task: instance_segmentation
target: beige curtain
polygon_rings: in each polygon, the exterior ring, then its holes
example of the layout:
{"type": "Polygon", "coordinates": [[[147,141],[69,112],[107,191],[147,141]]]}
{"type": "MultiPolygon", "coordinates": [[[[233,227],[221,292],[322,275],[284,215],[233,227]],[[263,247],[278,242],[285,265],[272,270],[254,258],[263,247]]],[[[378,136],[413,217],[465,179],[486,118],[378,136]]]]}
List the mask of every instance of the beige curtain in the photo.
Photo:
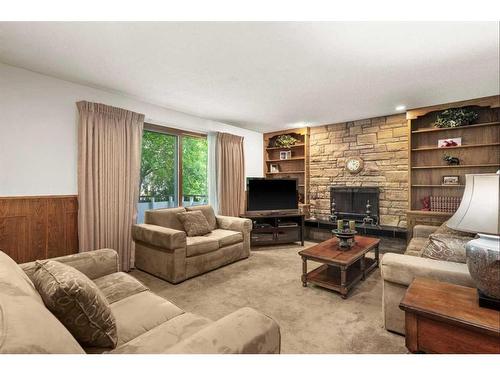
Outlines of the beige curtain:
{"type": "Polygon", "coordinates": [[[217,159],[217,184],[219,211],[221,215],[236,216],[244,212],[245,197],[244,188],[245,178],[243,137],[225,133],[217,133],[217,147],[216,151],[217,159]]]}
{"type": "Polygon", "coordinates": [[[135,223],[139,189],[139,177],[141,145],[144,115],[106,105],[82,101],[77,103],[79,114],[78,146],[78,194],[79,208],[78,213],[79,247],[80,252],[103,248],[114,248],[119,254],[121,270],[128,271],[133,267],[134,245],[131,236],[131,226],[135,223]]]}

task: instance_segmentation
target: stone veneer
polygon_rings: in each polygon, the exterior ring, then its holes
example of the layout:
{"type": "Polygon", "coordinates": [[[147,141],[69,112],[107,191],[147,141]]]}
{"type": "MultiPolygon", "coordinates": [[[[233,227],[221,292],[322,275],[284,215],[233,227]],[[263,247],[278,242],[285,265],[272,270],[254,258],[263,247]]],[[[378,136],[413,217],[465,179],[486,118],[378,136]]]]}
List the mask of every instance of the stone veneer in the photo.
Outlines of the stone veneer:
{"type": "Polygon", "coordinates": [[[310,127],[310,192],[311,214],[318,217],[330,215],[330,203],[329,190],[330,186],[376,186],[380,188],[380,223],[387,225],[406,227],[406,211],[408,207],[408,144],[407,123],[405,114],[401,114],[343,123],[314,127],[310,127]],[[353,175],[344,169],[347,157],[356,156],[362,158],[364,162],[364,168],[358,175],[353,175]]]}

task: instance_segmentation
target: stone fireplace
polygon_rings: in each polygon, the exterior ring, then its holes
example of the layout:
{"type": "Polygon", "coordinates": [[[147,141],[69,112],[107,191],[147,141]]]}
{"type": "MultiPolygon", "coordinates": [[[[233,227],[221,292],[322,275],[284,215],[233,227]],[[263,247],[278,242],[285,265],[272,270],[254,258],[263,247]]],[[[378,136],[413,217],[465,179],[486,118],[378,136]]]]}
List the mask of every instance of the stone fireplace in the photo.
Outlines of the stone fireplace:
{"type": "Polygon", "coordinates": [[[354,220],[361,223],[366,216],[367,205],[368,201],[371,206],[370,211],[375,224],[379,222],[379,187],[344,187],[332,186],[330,189],[330,207],[332,207],[332,202],[335,201],[335,208],[338,219],[349,220],[354,220]]]}
{"type": "MultiPolygon", "coordinates": [[[[384,226],[406,227],[406,212],[408,208],[408,126],[405,114],[393,115],[343,123],[320,126],[310,128],[310,141],[309,198],[311,206],[311,214],[315,217],[328,219],[331,209],[331,187],[347,188],[371,188],[376,187],[379,191],[377,208],[376,201],[370,201],[374,213],[378,211],[379,223],[384,226]],[[364,167],[358,174],[350,174],[345,167],[345,162],[348,157],[360,157],[364,162],[364,167]]],[[[361,196],[360,203],[361,207],[354,206],[353,213],[365,208],[366,203],[361,196]]],[[[337,204],[338,212],[342,208],[337,204]]]]}

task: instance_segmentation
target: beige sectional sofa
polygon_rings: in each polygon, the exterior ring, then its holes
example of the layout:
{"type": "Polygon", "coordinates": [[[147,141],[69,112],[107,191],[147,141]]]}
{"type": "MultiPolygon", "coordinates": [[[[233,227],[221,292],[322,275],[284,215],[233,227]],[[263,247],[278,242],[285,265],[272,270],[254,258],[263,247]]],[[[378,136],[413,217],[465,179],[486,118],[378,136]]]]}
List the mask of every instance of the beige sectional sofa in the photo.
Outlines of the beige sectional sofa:
{"type": "Polygon", "coordinates": [[[135,267],[172,283],[178,283],[190,278],[215,269],[227,264],[249,257],[250,253],[250,234],[252,227],[252,222],[248,219],[215,215],[211,206],[201,206],[185,207],[151,210],[145,212],[145,224],[135,224],[132,229],[132,235],[135,242],[135,267]],[[187,211],[199,210],[204,214],[212,232],[204,236],[188,237],[176,214],[187,211]]]}
{"type": "Polygon", "coordinates": [[[107,299],[116,322],[118,343],[115,349],[82,348],[65,327],[45,306],[42,299],[29,277],[36,269],[34,262],[18,265],[4,253],[0,251],[0,353],[71,353],[75,354],[94,353],[280,353],[280,327],[270,318],[250,308],[243,308],[216,321],[187,312],[165,299],[151,292],[141,283],[126,273],[118,272],[118,257],[116,251],[109,249],[102,249],[94,251],[52,259],[71,266],[83,273],[94,282],[107,299]]]}
{"type": "Polygon", "coordinates": [[[422,253],[422,249],[425,245],[430,234],[434,233],[439,227],[423,225],[418,225],[414,227],[414,236],[411,240],[404,254],[388,253],[384,254],[381,263],[381,272],[383,280],[383,305],[384,325],[387,330],[402,334],[405,334],[405,317],[404,312],[398,307],[405,294],[408,287],[416,277],[423,277],[445,282],[472,287],[474,286],[466,264],[425,258],[421,257],[422,253]]]}

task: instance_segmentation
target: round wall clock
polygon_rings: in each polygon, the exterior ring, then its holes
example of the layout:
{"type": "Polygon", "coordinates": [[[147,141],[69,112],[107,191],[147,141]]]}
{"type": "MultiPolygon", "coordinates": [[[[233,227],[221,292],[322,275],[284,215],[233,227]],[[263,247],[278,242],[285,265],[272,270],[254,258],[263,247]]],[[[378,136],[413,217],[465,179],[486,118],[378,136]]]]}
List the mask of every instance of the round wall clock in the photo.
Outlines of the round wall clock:
{"type": "Polygon", "coordinates": [[[360,172],[363,168],[363,161],[361,158],[357,157],[351,157],[346,160],[346,170],[352,174],[355,174],[360,172]]]}

